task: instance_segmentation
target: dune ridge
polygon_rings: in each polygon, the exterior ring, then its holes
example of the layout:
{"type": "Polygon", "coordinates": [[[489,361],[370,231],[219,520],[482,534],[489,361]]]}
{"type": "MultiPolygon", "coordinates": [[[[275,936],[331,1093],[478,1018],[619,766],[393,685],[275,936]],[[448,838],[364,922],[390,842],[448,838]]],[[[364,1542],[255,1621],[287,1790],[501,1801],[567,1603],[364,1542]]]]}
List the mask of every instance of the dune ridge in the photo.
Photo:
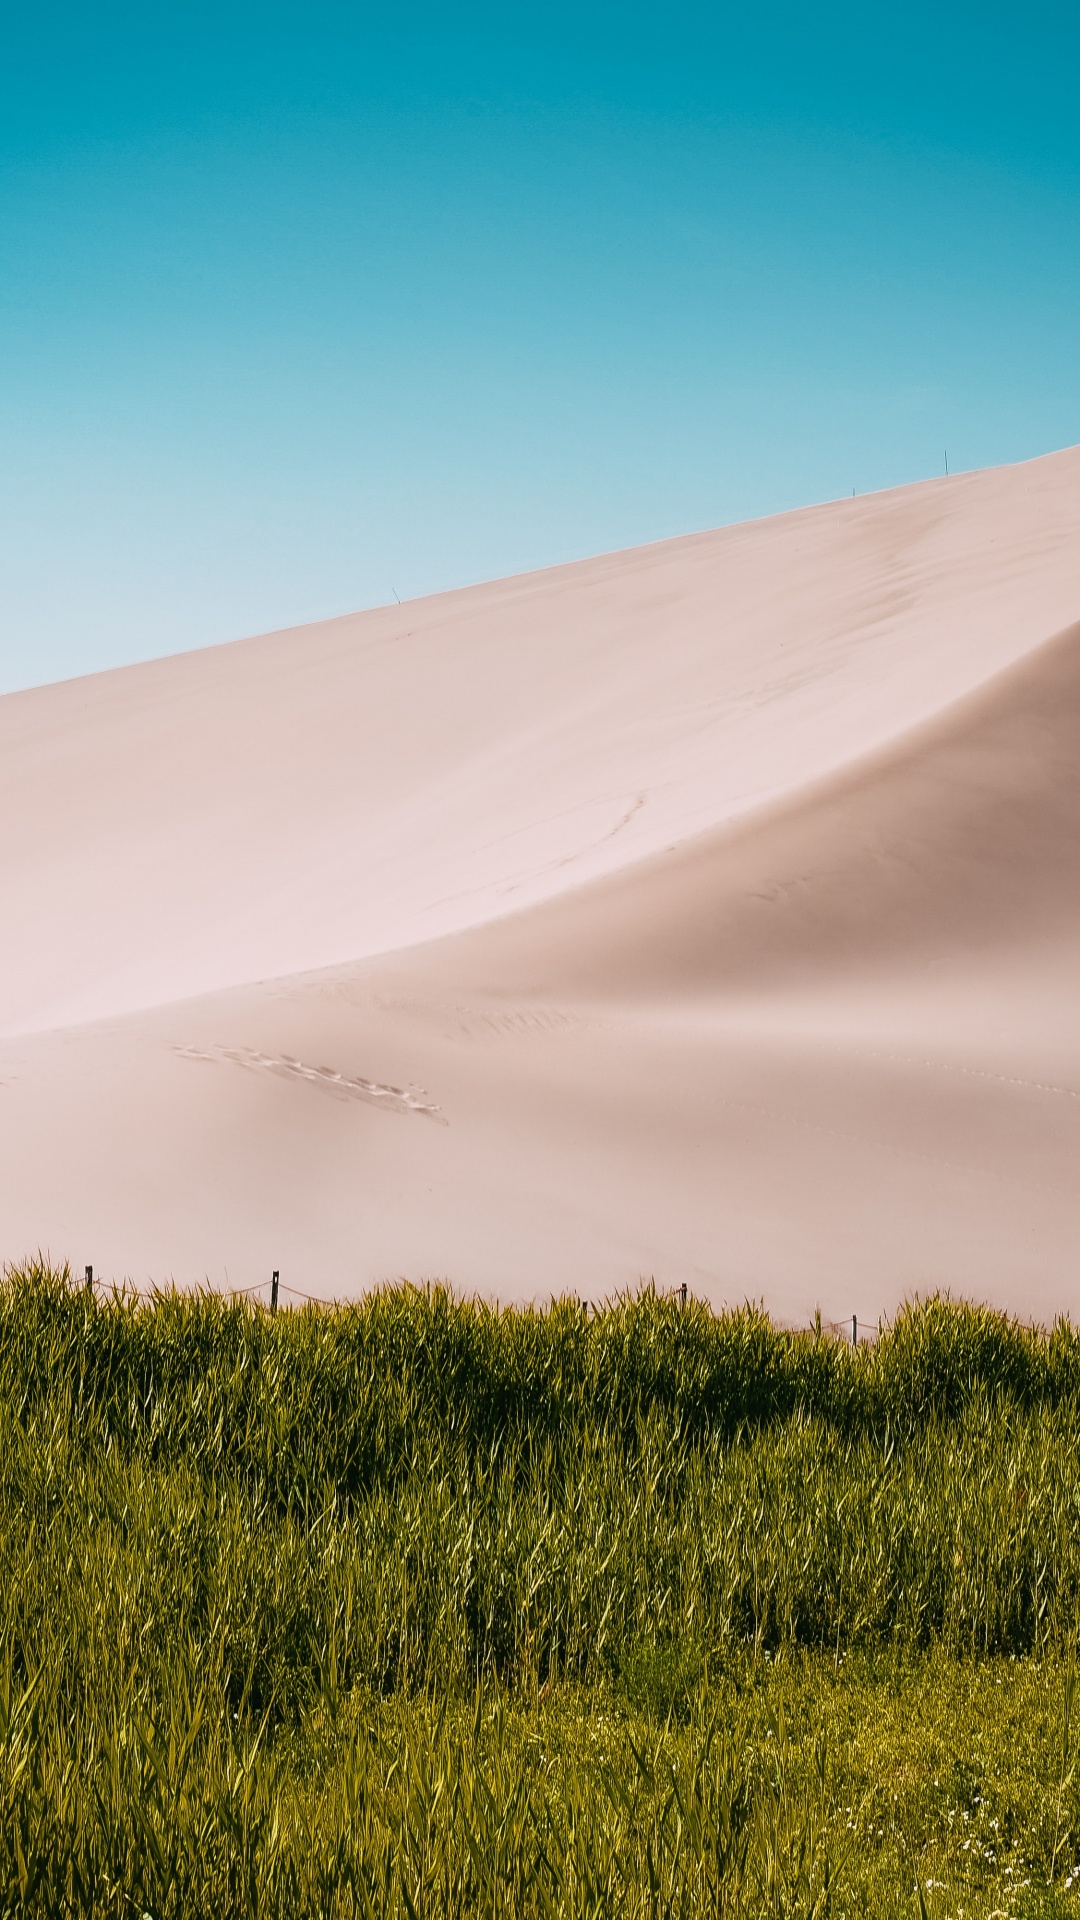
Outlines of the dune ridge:
{"type": "MultiPolygon", "coordinates": [[[[1002,958],[1049,978],[1060,967],[1063,987],[1080,977],[1080,621],[902,736],[742,817],[483,930],[480,949],[490,970],[536,997],[554,992],[612,997],[732,997],[804,984],[827,994],[881,973],[895,992],[911,984],[912,968],[933,968],[935,980],[957,965],[966,992],[1002,958]]],[[[1017,1016],[1027,1010],[1024,975],[1013,983],[1017,1016]]]]}
{"type": "Polygon", "coordinates": [[[0,1252],[12,1260],[38,1247],[120,1276],[251,1285],[276,1265],[325,1296],[405,1272],[517,1298],[575,1288],[593,1298],[645,1275],[727,1299],[763,1296],[781,1316],[889,1312],[904,1292],[941,1284],[1044,1316],[1066,1308],[1080,1235],[1080,604],[1080,449],[801,512],[0,699],[0,879],[7,931],[0,960],[0,1149],[7,1169],[0,1252]]]}

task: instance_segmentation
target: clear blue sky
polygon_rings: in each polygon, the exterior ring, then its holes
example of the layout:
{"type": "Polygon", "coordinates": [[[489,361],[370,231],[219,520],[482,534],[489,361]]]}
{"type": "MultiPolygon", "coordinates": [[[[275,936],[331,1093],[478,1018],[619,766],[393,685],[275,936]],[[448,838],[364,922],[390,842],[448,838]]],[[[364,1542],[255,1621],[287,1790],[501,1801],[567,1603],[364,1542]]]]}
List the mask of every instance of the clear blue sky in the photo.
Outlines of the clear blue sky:
{"type": "Polygon", "coordinates": [[[393,6],[59,4],[4,8],[0,116],[0,689],[40,681],[939,472],[1025,457],[1080,440],[1080,8],[1028,4],[685,5],[393,6]]]}

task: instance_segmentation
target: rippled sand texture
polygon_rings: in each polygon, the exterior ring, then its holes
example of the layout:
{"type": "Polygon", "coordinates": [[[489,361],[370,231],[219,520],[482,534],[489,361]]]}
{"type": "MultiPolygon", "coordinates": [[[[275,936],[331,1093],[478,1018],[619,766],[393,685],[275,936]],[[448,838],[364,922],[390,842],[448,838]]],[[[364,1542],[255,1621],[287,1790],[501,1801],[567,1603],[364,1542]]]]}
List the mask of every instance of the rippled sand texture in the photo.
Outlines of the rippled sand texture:
{"type": "Polygon", "coordinates": [[[398,1275],[440,1277],[510,1299],[573,1289],[592,1299],[647,1276],[722,1300],[761,1297],[786,1318],[878,1316],[911,1289],[945,1285],[1042,1316],[1078,1305],[1080,1257],[1080,449],[1041,460],[840,503],[4,698],[0,709],[0,1256],[43,1249],[109,1276],[250,1286],[270,1273],[325,1296],[398,1275]]]}

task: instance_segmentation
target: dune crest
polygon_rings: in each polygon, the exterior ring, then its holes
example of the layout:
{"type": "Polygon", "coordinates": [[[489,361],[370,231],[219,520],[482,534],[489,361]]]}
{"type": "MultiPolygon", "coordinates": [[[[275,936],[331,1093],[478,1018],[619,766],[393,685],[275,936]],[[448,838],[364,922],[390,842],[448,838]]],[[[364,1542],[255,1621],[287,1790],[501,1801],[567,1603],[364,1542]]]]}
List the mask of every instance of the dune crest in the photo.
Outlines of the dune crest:
{"type": "Polygon", "coordinates": [[[251,1285],[277,1265],[315,1293],[346,1293],[401,1272],[519,1297],[574,1288],[592,1298],[648,1274],[725,1299],[761,1296],[788,1318],[890,1311],[904,1291],[941,1283],[1036,1314],[1068,1308],[1080,1217],[1080,449],[1039,460],[806,511],[0,699],[0,898],[0,1147],[6,1179],[0,1254],[13,1259],[39,1246],[110,1275],[251,1285]]]}
{"type": "Polygon", "coordinates": [[[476,954],[470,965],[527,994],[696,1003],[704,997],[734,1012],[744,995],[760,998],[792,990],[819,997],[883,987],[891,998],[955,978],[967,994],[1000,963],[1019,970],[1008,978],[1012,1017],[1023,1019],[1035,978],[1067,999],[1080,975],[1080,634],[1079,622],[935,717],[856,762],[754,813],[484,929],[457,950],[476,954]]]}

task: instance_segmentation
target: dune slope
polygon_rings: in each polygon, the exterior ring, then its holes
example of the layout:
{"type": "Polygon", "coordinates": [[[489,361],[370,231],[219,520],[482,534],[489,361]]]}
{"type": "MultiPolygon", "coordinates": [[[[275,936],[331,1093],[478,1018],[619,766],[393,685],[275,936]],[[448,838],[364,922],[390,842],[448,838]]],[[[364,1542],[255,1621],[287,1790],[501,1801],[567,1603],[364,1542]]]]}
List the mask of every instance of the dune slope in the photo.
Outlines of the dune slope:
{"type": "Polygon", "coordinates": [[[110,1275],[251,1286],[276,1266],[294,1287],[327,1296],[405,1272],[517,1298],[570,1288],[593,1297],[646,1275],[726,1299],[762,1295],[781,1315],[873,1318],[913,1288],[944,1284],[1044,1316],[1070,1307],[1080,1228],[1080,451],[806,511],[0,700],[0,1158],[0,1254],[12,1259],[38,1247],[110,1275]]]}

